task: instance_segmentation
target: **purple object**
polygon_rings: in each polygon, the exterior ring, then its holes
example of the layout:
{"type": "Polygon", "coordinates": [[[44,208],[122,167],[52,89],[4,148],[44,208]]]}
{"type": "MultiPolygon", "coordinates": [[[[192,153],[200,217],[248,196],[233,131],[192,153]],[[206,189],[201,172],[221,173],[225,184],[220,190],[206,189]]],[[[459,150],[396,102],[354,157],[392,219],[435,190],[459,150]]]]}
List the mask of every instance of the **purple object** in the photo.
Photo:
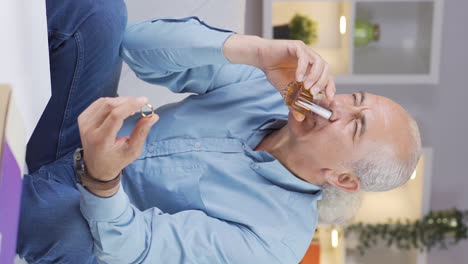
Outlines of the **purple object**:
{"type": "Polygon", "coordinates": [[[8,264],[13,263],[16,249],[17,231],[19,219],[20,204],[22,183],[21,175],[21,171],[15,158],[7,142],[5,141],[2,161],[0,166],[0,249],[0,264],[8,264]]]}

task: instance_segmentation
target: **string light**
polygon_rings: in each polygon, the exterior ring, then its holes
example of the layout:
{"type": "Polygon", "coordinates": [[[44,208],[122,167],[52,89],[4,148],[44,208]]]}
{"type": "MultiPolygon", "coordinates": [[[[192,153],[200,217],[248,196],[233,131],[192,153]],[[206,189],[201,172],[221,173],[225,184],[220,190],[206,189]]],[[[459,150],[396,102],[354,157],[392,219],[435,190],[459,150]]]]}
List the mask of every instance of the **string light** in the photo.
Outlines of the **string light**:
{"type": "Polygon", "coordinates": [[[347,23],[346,18],[345,16],[341,16],[340,19],[340,32],[341,34],[345,34],[347,29],[347,23]]]}
{"type": "Polygon", "coordinates": [[[338,246],[338,231],[335,229],[333,229],[331,233],[331,243],[333,248],[337,248],[338,246]]]}

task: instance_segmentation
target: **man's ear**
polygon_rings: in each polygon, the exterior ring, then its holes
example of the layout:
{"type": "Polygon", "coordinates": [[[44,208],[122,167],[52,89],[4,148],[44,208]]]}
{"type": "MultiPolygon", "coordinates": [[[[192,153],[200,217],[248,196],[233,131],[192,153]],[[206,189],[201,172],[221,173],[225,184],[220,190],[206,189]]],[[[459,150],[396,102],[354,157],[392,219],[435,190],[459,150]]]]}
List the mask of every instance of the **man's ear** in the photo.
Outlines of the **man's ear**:
{"type": "Polygon", "coordinates": [[[324,169],[323,171],[324,175],[323,176],[327,183],[328,183],[338,188],[348,192],[355,192],[360,190],[361,185],[360,178],[357,176],[351,173],[343,172],[339,172],[329,169],[324,169]]]}

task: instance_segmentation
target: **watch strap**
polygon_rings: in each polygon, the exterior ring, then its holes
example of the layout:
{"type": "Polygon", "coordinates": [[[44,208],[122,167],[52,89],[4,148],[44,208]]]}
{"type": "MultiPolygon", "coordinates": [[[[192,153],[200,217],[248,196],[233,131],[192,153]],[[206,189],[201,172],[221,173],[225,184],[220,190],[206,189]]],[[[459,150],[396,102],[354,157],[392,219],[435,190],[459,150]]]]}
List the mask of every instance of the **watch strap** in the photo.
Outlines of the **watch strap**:
{"type": "Polygon", "coordinates": [[[87,173],[86,166],[84,161],[83,150],[82,148],[78,148],[75,152],[73,158],[74,156],[74,164],[75,174],[77,182],[81,184],[88,189],[104,191],[113,189],[119,184],[122,176],[122,170],[113,180],[104,181],[97,179],[91,176],[87,173]]]}

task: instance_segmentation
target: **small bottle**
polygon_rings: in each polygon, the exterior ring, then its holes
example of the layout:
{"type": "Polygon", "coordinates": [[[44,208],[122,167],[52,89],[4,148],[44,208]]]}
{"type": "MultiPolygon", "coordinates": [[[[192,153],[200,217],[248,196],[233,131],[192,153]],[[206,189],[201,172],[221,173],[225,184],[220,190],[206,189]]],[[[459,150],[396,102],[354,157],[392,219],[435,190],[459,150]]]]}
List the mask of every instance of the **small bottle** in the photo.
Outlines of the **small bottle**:
{"type": "MultiPolygon", "coordinates": [[[[314,113],[328,120],[332,114],[332,112],[326,109],[321,107],[314,102],[314,97],[304,86],[303,82],[292,81],[294,82],[289,83],[288,86],[282,93],[285,103],[290,109],[293,109],[307,116],[312,117],[314,113]]],[[[316,98],[318,100],[320,99],[316,98]]]]}

